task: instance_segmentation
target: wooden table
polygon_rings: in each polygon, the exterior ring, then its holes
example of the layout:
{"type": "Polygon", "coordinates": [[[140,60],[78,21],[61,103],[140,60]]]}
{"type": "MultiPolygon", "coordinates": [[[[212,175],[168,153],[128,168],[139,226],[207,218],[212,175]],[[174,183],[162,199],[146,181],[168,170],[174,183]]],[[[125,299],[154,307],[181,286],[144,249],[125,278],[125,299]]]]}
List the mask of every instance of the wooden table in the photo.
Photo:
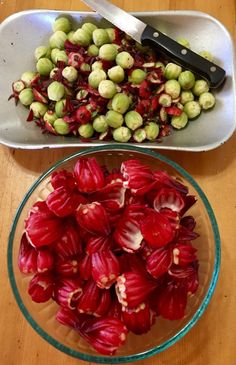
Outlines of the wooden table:
{"type": "MultiPolygon", "coordinates": [[[[183,339],[166,351],[157,356],[137,363],[148,365],[234,365],[236,361],[236,275],[235,271],[236,265],[236,223],[236,134],[226,144],[213,151],[202,153],[168,152],[164,151],[163,154],[173,159],[180,164],[195,178],[207,195],[216,215],[222,240],[222,264],[219,280],[212,300],[203,316],[196,325],[183,339]]],[[[0,177],[1,214],[0,227],[1,240],[0,253],[1,257],[0,274],[1,281],[0,300],[0,365],[42,365],[81,364],[85,362],[74,359],[60,352],[46,342],[35,332],[24,318],[15,302],[9,283],[6,262],[7,241],[11,223],[15,212],[24,194],[39,175],[53,163],[78,149],[71,149],[28,151],[16,150],[0,146],[0,164],[1,168],[0,177]]],[[[113,0],[117,5],[129,11],[187,9],[204,11],[219,19],[234,36],[236,42],[236,5],[235,0],[174,0],[170,1],[164,0],[113,0]]],[[[61,0],[0,0],[0,21],[15,12],[27,9],[41,8],[82,10],[87,10],[86,6],[78,0],[65,1],[61,0]]]]}

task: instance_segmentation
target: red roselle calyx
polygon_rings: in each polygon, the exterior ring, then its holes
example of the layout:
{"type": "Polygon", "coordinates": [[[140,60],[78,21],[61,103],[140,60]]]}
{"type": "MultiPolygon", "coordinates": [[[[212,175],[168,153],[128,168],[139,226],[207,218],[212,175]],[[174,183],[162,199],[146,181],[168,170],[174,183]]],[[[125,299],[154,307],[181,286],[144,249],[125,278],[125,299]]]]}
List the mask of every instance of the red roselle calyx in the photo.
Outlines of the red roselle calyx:
{"type": "Polygon", "coordinates": [[[109,218],[107,213],[105,209],[102,205],[103,204],[96,202],[94,202],[90,204],[81,205],[79,206],[76,212],[76,217],[78,224],[89,232],[93,234],[109,235],[110,231],[111,231],[110,227],[109,218]]]}
{"type": "Polygon", "coordinates": [[[97,191],[104,187],[105,183],[104,175],[102,170],[97,161],[95,158],[80,158],[77,162],[74,168],[74,174],[76,179],[77,185],[78,190],[83,193],[89,193],[97,191]]]}
{"type": "Polygon", "coordinates": [[[129,330],[138,335],[143,334],[148,332],[155,321],[155,316],[154,312],[150,309],[150,307],[148,303],[142,303],[137,307],[133,309],[132,309],[125,307],[122,308],[122,318],[128,330],[129,330]]]}
{"type": "Polygon", "coordinates": [[[81,297],[77,306],[77,310],[80,312],[78,313],[94,314],[98,307],[99,300],[101,296],[101,289],[99,289],[96,283],[92,278],[87,281],[87,282],[83,288],[83,294],[81,297]]]}
{"type": "Polygon", "coordinates": [[[185,204],[184,200],[179,192],[175,189],[165,188],[161,188],[158,192],[154,200],[153,204],[155,211],[159,211],[163,208],[167,208],[171,210],[176,212],[180,212],[183,208],[185,204]]]}
{"type": "Polygon", "coordinates": [[[72,258],[82,253],[82,244],[80,236],[80,232],[74,219],[69,218],[65,223],[64,226],[64,231],[60,238],[54,243],[52,247],[56,256],[60,259],[64,260],[62,259],[72,258]]]}
{"type": "Polygon", "coordinates": [[[76,110],[75,115],[76,121],[80,123],[80,124],[84,124],[88,123],[91,119],[91,113],[86,106],[81,106],[76,110]]]}
{"type": "Polygon", "coordinates": [[[135,308],[146,300],[151,292],[156,288],[157,284],[155,281],[149,280],[141,275],[137,273],[131,272],[126,272],[117,278],[116,289],[116,293],[119,301],[123,306],[131,308],[135,308]]]}
{"type": "Polygon", "coordinates": [[[196,256],[196,252],[197,250],[190,244],[184,244],[178,243],[174,245],[172,250],[173,256],[173,262],[175,265],[184,266],[185,266],[194,261],[196,261],[197,257],[196,256]]]}
{"type": "Polygon", "coordinates": [[[63,259],[58,259],[55,264],[55,270],[59,276],[60,275],[62,277],[66,277],[77,276],[77,275],[79,272],[79,259],[77,258],[70,258],[72,259],[68,259],[62,260],[63,259]]]}
{"type": "Polygon", "coordinates": [[[172,254],[171,250],[167,248],[161,247],[152,252],[148,257],[146,263],[146,268],[149,273],[155,278],[159,278],[162,275],[168,271],[172,264],[172,254]]]}
{"type": "Polygon", "coordinates": [[[37,256],[38,256],[37,252],[34,247],[30,244],[25,233],[24,233],[21,238],[20,247],[18,255],[18,266],[20,270],[23,274],[27,274],[34,273],[37,271],[37,256]]]}
{"type": "Polygon", "coordinates": [[[55,300],[60,306],[65,307],[72,309],[76,307],[77,303],[83,292],[82,286],[82,282],[80,278],[74,278],[76,279],[67,278],[69,279],[64,279],[60,281],[60,283],[56,285],[56,287],[54,291],[54,298],[55,300]]]}
{"type": "Polygon", "coordinates": [[[79,325],[78,330],[81,336],[89,342],[91,346],[95,348],[99,353],[106,355],[113,355],[118,348],[125,342],[126,336],[128,332],[126,327],[119,319],[110,317],[106,317],[102,318],[87,318],[83,321],[81,320],[79,325]]]}
{"type": "Polygon", "coordinates": [[[57,189],[62,187],[72,189],[70,190],[74,190],[76,187],[76,182],[75,178],[72,173],[66,170],[62,170],[60,171],[56,171],[52,173],[51,178],[51,184],[54,189],[57,189]]]}
{"type": "Polygon", "coordinates": [[[29,294],[34,302],[40,303],[48,301],[52,296],[53,292],[54,284],[54,279],[52,275],[50,274],[36,274],[31,280],[29,284],[28,291],[29,294]]]}
{"type": "Polygon", "coordinates": [[[63,226],[60,219],[53,214],[49,209],[46,204],[46,202],[37,202],[32,207],[28,217],[25,221],[25,228],[27,237],[32,245],[35,247],[39,247],[51,244],[55,241],[62,235],[63,231],[63,226]]]}
{"type": "Polygon", "coordinates": [[[39,273],[43,273],[52,270],[54,265],[54,258],[52,252],[48,249],[41,249],[43,250],[39,250],[37,254],[37,270],[39,273]]]}
{"type": "Polygon", "coordinates": [[[92,254],[92,275],[94,280],[100,289],[109,289],[113,283],[115,283],[120,271],[119,263],[116,257],[112,252],[111,250],[105,250],[107,251],[102,251],[96,252],[92,254]]]}

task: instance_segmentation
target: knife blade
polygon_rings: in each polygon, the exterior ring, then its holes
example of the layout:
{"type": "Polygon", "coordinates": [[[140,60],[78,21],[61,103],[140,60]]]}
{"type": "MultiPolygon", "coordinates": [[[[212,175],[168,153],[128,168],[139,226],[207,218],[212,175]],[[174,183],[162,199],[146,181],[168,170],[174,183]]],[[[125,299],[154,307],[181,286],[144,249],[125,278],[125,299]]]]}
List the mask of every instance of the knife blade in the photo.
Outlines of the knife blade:
{"type": "Polygon", "coordinates": [[[86,4],[114,25],[129,35],[138,42],[144,45],[150,45],[157,48],[160,53],[170,59],[182,66],[189,69],[208,81],[210,87],[215,88],[219,87],[224,81],[226,74],[225,70],[214,63],[207,60],[191,50],[181,45],[176,41],[154,28],[146,24],[137,18],[128,13],[106,0],[81,0],[86,4]]]}

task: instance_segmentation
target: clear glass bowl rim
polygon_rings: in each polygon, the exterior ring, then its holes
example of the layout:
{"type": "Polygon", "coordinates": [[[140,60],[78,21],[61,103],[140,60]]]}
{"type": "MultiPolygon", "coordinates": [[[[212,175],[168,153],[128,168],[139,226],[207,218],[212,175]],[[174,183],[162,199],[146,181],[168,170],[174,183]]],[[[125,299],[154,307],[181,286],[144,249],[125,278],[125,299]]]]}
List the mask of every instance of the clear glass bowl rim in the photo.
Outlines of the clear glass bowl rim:
{"type": "Polygon", "coordinates": [[[114,364],[131,362],[147,358],[165,350],[182,338],[196,323],[203,313],[208,305],[215,289],[219,274],[221,255],[220,235],[216,219],[210,204],[206,196],[200,187],[190,174],[174,161],[158,153],[148,149],[124,144],[118,144],[114,145],[106,145],[84,149],[78,152],[73,153],[62,159],[53,165],[41,175],[31,187],[25,195],[16,212],[11,228],[9,236],[7,256],[8,271],[11,287],[17,303],[26,319],[42,338],[59,350],[73,357],[86,361],[98,363],[114,364]],[[24,206],[31,195],[44,178],[48,176],[54,169],[59,167],[63,164],[77,157],[81,157],[94,152],[108,151],[109,150],[118,151],[120,150],[133,151],[148,155],[158,159],[175,169],[193,186],[198,193],[205,207],[211,223],[215,244],[215,256],[213,273],[208,290],[203,300],[201,305],[189,322],[176,334],[162,344],[146,351],[131,355],[125,356],[105,356],[85,354],[63,345],[45,332],[33,319],[25,306],[18,291],[14,275],[12,258],[13,250],[13,245],[15,232],[20,215],[24,206]]]}

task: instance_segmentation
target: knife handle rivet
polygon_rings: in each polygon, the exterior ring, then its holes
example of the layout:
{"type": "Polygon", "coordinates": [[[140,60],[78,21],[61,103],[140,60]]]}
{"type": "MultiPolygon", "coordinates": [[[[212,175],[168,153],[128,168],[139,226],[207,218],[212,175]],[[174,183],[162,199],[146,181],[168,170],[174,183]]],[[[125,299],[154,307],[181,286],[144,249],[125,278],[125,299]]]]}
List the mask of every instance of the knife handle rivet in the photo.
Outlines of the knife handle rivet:
{"type": "Polygon", "coordinates": [[[211,66],[210,69],[211,72],[215,72],[216,71],[216,67],[215,66],[211,66]]]}
{"type": "Polygon", "coordinates": [[[186,55],[187,54],[187,50],[186,49],[182,49],[181,52],[181,54],[186,55]]]}
{"type": "Polygon", "coordinates": [[[158,32],[154,32],[153,35],[153,37],[157,38],[159,35],[159,33],[158,32]]]}

